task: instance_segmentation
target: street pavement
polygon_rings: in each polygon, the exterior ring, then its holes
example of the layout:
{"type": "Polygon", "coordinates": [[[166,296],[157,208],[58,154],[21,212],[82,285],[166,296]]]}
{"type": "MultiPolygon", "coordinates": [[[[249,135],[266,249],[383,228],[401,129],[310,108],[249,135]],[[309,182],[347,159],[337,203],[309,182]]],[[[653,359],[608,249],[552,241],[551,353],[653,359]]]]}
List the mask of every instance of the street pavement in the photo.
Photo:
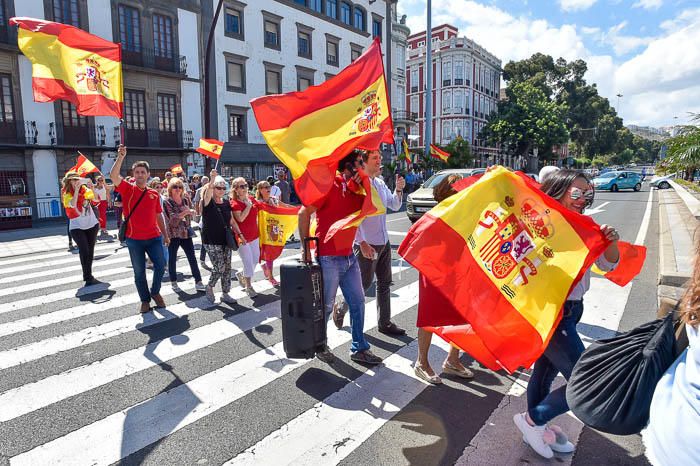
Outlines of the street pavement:
{"type": "MultiPolygon", "coordinates": [[[[330,322],[329,343],[339,360],[330,366],[315,360],[287,360],[282,349],[279,294],[258,272],[253,280],[261,295],[251,301],[234,282],[235,305],[208,305],[202,293],[195,293],[185,258],[178,262],[182,291],[174,292],[166,281],[162,291],[168,309],[140,316],[127,250],[116,243],[97,243],[94,276],[108,284],[82,288],[78,255],[59,250],[0,258],[0,465],[87,464],[295,464],[400,465],[407,464],[514,465],[518,464],[647,465],[639,436],[608,436],[584,427],[570,414],[556,420],[579,445],[576,453],[545,462],[523,444],[512,421],[512,415],[525,409],[524,393],[529,371],[508,374],[488,371],[464,355],[462,360],[476,372],[471,382],[445,377],[442,386],[428,386],[414,376],[412,366],[417,350],[416,334],[417,274],[394,253],[392,299],[394,321],[409,331],[405,337],[391,338],[376,330],[376,307],[373,292],[368,293],[365,327],[374,352],[385,359],[383,365],[368,369],[349,360],[350,333],[348,324],[339,332],[330,322]]],[[[624,240],[646,244],[650,251],[644,271],[628,287],[620,288],[600,278],[593,278],[579,331],[585,343],[634,327],[655,317],[658,250],[658,196],[646,188],[641,192],[598,193],[592,212],[595,221],[616,226],[624,240]]],[[[392,245],[398,245],[411,224],[402,211],[388,216],[392,245]]],[[[448,347],[436,337],[430,354],[432,367],[439,369],[448,347]]],[[[298,245],[289,245],[275,266],[298,257],[298,245]]],[[[234,253],[234,268],[241,265],[234,253]]]]}

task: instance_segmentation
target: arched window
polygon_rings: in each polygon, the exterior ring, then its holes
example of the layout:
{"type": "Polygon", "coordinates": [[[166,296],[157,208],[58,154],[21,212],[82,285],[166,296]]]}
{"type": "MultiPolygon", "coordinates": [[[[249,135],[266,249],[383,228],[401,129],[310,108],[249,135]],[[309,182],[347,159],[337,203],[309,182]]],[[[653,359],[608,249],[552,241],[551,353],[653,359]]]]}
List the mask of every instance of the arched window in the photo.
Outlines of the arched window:
{"type": "Polygon", "coordinates": [[[349,3],[345,2],[341,2],[340,20],[344,23],[348,25],[352,25],[351,18],[351,6],[349,3]]]}
{"type": "Polygon", "coordinates": [[[354,10],[354,19],[353,26],[357,29],[364,31],[365,31],[365,14],[364,10],[356,6],[354,10]]]}

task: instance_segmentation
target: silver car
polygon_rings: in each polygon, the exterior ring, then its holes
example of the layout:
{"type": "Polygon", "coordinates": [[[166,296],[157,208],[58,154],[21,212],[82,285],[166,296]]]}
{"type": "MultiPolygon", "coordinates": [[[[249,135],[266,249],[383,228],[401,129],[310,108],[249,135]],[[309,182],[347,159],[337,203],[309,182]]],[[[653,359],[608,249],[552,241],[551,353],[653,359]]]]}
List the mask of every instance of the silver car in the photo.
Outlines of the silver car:
{"type": "Polygon", "coordinates": [[[407,207],[406,212],[409,219],[413,222],[417,221],[424,213],[432,209],[437,203],[433,197],[433,188],[447,176],[451,174],[459,174],[463,177],[467,177],[485,172],[486,168],[477,168],[473,169],[452,169],[442,170],[434,174],[427,180],[415,191],[407,196],[407,207]]]}
{"type": "Polygon", "coordinates": [[[655,176],[650,182],[650,187],[660,189],[667,189],[671,187],[669,181],[676,178],[676,173],[664,176],[655,176]]]}

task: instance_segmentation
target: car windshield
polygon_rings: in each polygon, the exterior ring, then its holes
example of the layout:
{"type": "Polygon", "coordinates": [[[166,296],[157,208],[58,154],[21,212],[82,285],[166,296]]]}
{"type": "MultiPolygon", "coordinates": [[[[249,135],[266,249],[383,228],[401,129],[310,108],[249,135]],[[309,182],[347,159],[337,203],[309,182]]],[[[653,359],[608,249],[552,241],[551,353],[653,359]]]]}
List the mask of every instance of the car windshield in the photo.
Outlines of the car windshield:
{"type": "Polygon", "coordinates": [[[423,185],[424,188],[434,188],[438,184],[446,177],[452,174],[457,174],[463,177],[469,176],[469,173],[437,173],[429,178],[423,185]]]}
{"type": "Polygon", "coordinates": [[[614,178],[618,176],[619,175],[615,172],[608,172],[604,174],[602,174],[598,177],[601,178],[606,179],[610,178],[614,178]]]}

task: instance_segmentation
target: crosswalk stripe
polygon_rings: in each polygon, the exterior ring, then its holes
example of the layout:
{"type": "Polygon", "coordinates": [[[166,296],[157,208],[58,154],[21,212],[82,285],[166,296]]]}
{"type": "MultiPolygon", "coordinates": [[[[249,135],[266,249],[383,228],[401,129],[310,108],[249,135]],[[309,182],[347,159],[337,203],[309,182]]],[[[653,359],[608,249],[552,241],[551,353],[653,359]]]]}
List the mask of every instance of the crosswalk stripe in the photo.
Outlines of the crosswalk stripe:
{"type": "MultiPolygon", "coordinates": [[[[0,259],[0,268],[4,267],[8,265],[21,264],[30,261],[42,261],[46,259],[51,259],[68,255],[73,255],[73,257],[78,258],[77,254],[74,255],[64,249],[47,253],[41,253],[35,254],[31,253],[25,254],[19,257],[14,256],[10,259],[0,259]]],[[[112,250],[126,249],[126,247],[121,246],[117,241],[112,243],[100,244],[98,243],[95,247],[95,252],[102,252],[112,250]]]]}
{"type": "MultiPolygon", "coordinates": [[[[217,306],[218,303],[210,304],[205,297],[201,295],[195,298],[172,306],[168,306],[164,312],[158,310],[154,311],[162,316],[158,317],[153,313],[141,315],[135,315],[103,324],[21,346],[0,352],[0,370],[2,370],[42,358],[51,355],[100,341],[135,330],[140,330],[153,325],[159,325],[169,320],[186,316],[195,312],[217,306]]],[[[254,288],[258,291],[263,291],[273,288],[267,278],[253,283],[254,288]]],[[[243,288],[232,288],[230,295],[236,299],[240,299],[247,296],[243,288]]],[[[399,267],[392,267],[393,274],[403,269],[399,267]]],[[[342,293],[338,289],[338,294],[342,293]]]]}
{"type": "MultiPolygon", "coordinates": [[[[44,268],[62,266],[65,264],[70,264],[79,263],[79,255],[67,252],[63,252],[59,257],[63,258],[46,261],[34,258],[33,256],[28,256],[22,261],[20,265],[12,267],[5,267],[0,263],[0,275],[5,275],[26,272],[28,267],[34,266],[44,268]]],[[[114,256],[125,257],[129,257],[127,247],[121,247],[110,253],[110,257],[114,256]]],[[[98,250],[96,246],[95,253],[95,257],[100,256],[102,252],[107,252],[110,250],[98,250]]],[[[93,264],[97,265],[101,262],[98,260],[93,264]]]]}
{"type": "MultiPolygon", "coordinates": [[[[10,465],[26,465],[45,464],[58,457],[77,459],[86,464],[110,464],[151,444],[195,422],[311,361],[287,360],[280,342],[145,401],[69,433],[10,459],[10,465]]],[[[396,290],[392,306],[395,316],[415,306],[418,292],[414,282],[396,290]]],[[[350,333],[343,331],[336,331],[329,322],[328,346],[334,348],[350,341],[350,333]]],[[[376,301],[372,301],[366,305],[365,331],[376,326],[376,301]]],[[[36,390],[34,396],[47,396],[44,392],[36,390]]],[[[2,406],[13,406],[9,401],[1,400],[2,406]]],[[[158,351],[160,360],[162,353],[171,351],[170,346],[164,351],[158,351]]],[[[186,346],[192,342],[192,334],[190,339],[186,346]]]]}
{"type": "MultiPolygon", "coordinates": [[[[373,368],[283,426],[243,452],[224,464],[228,466],[253,464],[276,466],[286,464],[331,465],[337,464],[395,415],[427,387],[426,383],[415,376],[412,365],[417,355],[417,339],[384,360],[382,365],[373,368]]],[[[440,361],[447,355],[448,344],[437,338],[436,344],[429,354],[433,367],[439,367],[440,361]]]]}
{"type": "MultiPolygon", "coordinates": [[[[0,285],[54,275],[59,271],[62,275],[71,272],[82,271],[82,267],[79,262],[79,258],[75,257],[72,265],[62,266],[58,270],[41,264],[42,270],[35,272],[27,273],[20,275],[15,274],[7,277],[0,278],[0,285]]],[[[103,274],[101,268],[107,266],[111,266],[117,264],[128,263],[130,266],[130,257],[127,255],[119,255],[119,256],[99,261],[93,262],[93,273],[99,275],[103,274]]],[[[75,281],[82,280],[82,274],[71,276],[75,281]]]]}

